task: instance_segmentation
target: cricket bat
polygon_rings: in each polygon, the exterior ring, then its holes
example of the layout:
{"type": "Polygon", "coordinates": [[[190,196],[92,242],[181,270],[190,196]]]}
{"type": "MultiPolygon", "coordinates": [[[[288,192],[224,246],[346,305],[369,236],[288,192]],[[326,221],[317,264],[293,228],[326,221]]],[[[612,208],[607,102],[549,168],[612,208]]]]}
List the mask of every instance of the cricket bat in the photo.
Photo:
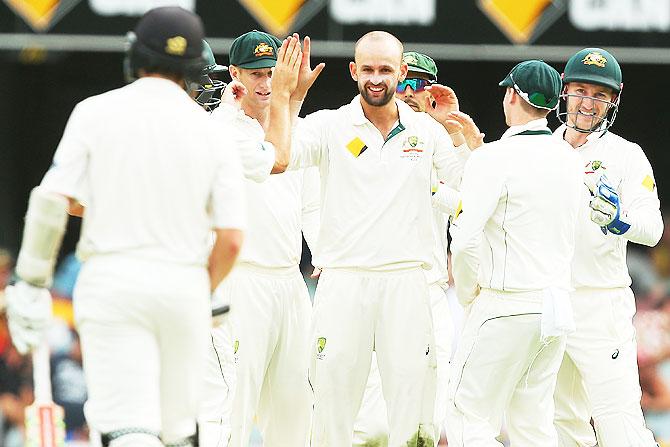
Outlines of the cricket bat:
{"type": "Polygon", "coordinates": [[[26,408],[25,419],[25,447],[65,447],[65,429],[63,408],[55,404],[52,400],[52,393],[50,371],[49,347],[45,339],[32,353],[33,367],[34,393],[35,400],[32,405],[26,408]]]}

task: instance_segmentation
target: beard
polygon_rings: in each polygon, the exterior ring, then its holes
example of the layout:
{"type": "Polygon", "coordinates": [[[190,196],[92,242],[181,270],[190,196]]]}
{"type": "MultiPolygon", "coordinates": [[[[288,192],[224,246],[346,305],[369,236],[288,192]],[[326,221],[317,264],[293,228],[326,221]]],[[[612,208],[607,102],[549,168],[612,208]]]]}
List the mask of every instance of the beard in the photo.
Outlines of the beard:
{"type": "Polygon", "coordinates": [[[381,97],[375,98],[371,97],[367,89],[368,83],[364,86],[358,85],[359,92],[364,101],[371,106],[381,107],[387,104],[393,99],[395,95],[395,91],[390,91],[385,84],[379,85],[385,89],[381,97]]]}

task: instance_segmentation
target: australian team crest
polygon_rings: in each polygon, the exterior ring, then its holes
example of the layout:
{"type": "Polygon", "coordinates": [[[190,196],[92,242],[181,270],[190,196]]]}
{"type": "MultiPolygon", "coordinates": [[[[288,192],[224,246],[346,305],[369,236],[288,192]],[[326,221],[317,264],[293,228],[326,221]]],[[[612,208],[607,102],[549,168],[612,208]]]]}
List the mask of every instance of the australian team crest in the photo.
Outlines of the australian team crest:
{"type": "Polygon", "coordinates": [[[274,52],[272,46],[265,42],[261,42],[255,47],[254,52],[254,56],[256,57],[269,56],[273,56],[274,52]]]}
{"type": "Polygon", "coordinates": [[[594,65],[601,68],[604,68],[607,62],[607,60],[601,53],[597,52],[589,52],[582,60],[583,65],[594,65]]]}
{"type": "Polygon", "coordinates": [[[606,168],[600,160],[593,160],[595,161],[590,161],[586,163],[585,168],[585,174],[590,174],[594,173],[600,169],[606,169],[606,168]]]}
{"type": "Polygon", "coordinates": [[[424,150],[424,141],[420,140],[418,136],[413,135],[406,138],[402,145],[401,158],[405,158],[416,159],[420,158],[424,150]]]}

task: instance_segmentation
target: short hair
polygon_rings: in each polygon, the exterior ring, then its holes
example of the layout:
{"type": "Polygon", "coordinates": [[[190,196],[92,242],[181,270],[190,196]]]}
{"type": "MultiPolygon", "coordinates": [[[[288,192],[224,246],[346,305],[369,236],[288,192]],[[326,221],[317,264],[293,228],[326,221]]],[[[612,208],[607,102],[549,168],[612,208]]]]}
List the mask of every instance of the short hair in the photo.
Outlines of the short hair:
{"type": "Polygon", "coordinates": [[[402,56],[404,51],[404,47],[401,41],[397,37],[390,33],[385,31],[378,31],[371,31],[365,34],[360,38],[356,41],[354,52],[354,57],[358,51],[359,46],[367,41],[383,41],[385,40],[390,41],[396,44],[398,48],[400,61],[402,61],[402,56]]]}

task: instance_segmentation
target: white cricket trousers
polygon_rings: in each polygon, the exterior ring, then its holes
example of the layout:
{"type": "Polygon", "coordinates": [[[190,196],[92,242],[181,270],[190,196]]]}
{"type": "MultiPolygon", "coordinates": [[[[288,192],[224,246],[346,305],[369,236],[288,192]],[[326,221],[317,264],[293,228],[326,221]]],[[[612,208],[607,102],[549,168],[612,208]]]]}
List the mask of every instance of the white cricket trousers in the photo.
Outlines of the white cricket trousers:
{"type": "MultiPolygon", "coordinates": [[[[446,415],[447,401],[447,387],[449,376],[449,369],[454,331],[449,305],[445,291],[439,283],[433,283],[429,285],[430,300],[436,352],[437,374],[434,421],[435,429],[435,445],[437,445],[446,415]]],[[[381,447],[387,445],[388,439],[388,416],[385,401],[383,397],[382,386],[375,353],[373,353],[371,368],[360,409],[354,423],[353,446],[368,446],[372,445],[381,447]]]]}
{"type": "Polygon", "coordinates": [[[511,443],[513,447],[557,447],[557,433],[553,425],[554,403],[552,398],[558,372],[565,347],[565,336],[548,338],[543,343],[541,339],[540,328],[542,305],[542,292],[514,293],[483,289],[467,310],[463,331],[452,363],[449,384],[449,401],[446,426],[449,447],[499,447],[503,445],[495,439],[500,433],[504,414],[511,443]]]}
{"type": "Polygon", "coordinates": [[[571,295],[577,331],[568,335],[565,355],[559,373],[555,394],[556,413],[555,422],[561,447],[584,447],[597,445],[590,421],[593,417],[599,447],[656,447],[652,433],[646,428],[640,404],[641,394],[638,371],[635,332],[632,322],[635,311],[635,299],[629,287],[610,289],[577,289],[571,295]]]}
{"type": "Polygon", "coordinates": [[[265,268],[239,263],[222,285],[220,293],[230,298],[236,365],[236,381],[233,401],[231,447],[247,447],[255,417],[262,434],[265,447],[303,447],[308,443],[313,399],[307,376],[309,361],[309,336],[311,320],[311,303],[305,282],[297,266],[286,268],[265,268]]]}
{"type": "Polygon", "coordinates": [[[207,268],[146,260],[119,255],[98,255],[84,262],[74,292],[74,313],[81,344],[88,395],[85,412],[89,427],[102,434],[127,429],[140,429],[160,434],[164,444],[173,443],[195,434],[197,414],[202,393],[202,379],[211,324],[210,309],[210,284],[207,268]]]}
{"type": "MultiPolygon", "coordinates": [[[[233,398],[236,380],[234,354],[234,338],[232,334],[232,324],[228,315],[219,326],[212,330],[208,348],[207,363],[205,373],[204,395],[200,412],[199,423],[199,437],[200,447],[227,447],[230,441],[233,398]]],[[[221,285],[217,292],[221,290],[221,285]]]]}
{"type": "Polygon", "coordinates": [[[389,446],[432,445],[434,436],[433,417],[435,394],[435,353],[427,286],[423,271],[417,268],[387,272],[341,269],[323,269],[318,284],[314,303],[310,380],[314,390],[315,400],[311,440],[312,447],[340,447],[352,445],[354,420],[359,409],[370,370],[372,352],[375,351],[385,400],[387,404],[390,429],[389,446]]]}

